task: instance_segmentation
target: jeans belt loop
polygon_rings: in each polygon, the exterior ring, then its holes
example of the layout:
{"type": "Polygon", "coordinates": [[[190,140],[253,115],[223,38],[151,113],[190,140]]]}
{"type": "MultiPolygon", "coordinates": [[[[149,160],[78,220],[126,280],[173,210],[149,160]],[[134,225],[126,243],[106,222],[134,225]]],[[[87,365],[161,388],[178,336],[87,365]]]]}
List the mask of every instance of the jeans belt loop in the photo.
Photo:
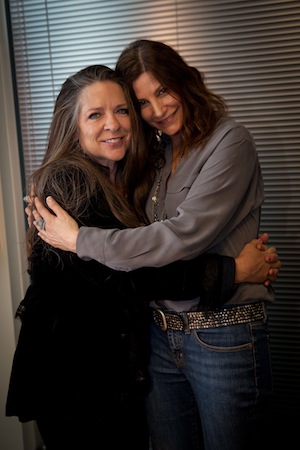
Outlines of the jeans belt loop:
{"type": "Polygon", "coordinates": [[[189,321],[187,313],[183,312],[182,311],[179,315],[182,321],[183,325],[183,330],[185,334],[189,334],[191,333],[190,324],[189,326],[189,321]]]}

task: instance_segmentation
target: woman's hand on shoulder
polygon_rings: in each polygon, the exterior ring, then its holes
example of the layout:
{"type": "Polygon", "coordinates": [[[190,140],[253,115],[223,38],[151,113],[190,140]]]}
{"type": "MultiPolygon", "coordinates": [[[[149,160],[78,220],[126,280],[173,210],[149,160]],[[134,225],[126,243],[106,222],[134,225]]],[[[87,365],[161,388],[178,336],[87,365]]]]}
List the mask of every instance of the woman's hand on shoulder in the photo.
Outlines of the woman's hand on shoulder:
{"type": "Polygon", "coordinates": [[[38,234],[45,242],[56,248],[76,253],[76,243],[79,230],[79,226],[73,218],[51,197],[47,197],[46,201],[48,206],[53,211],[54,215],[45,207],[37,196],[34,201],[36,209],[32,211],[35,220],[33,223],[39,231],[38,234]]]}

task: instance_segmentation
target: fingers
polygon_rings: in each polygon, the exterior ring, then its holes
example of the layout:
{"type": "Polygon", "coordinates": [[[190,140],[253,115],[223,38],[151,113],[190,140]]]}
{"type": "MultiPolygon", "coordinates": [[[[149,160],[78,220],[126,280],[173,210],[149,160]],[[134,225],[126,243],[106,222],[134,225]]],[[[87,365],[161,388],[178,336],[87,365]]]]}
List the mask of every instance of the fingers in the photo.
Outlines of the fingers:
{"type": "Polygon", "coordinates": [[[275,247],[268,247],[266,250],[266,252],[270,254],[272,253],[277,254],[277,248],[275,247]]]}
{"type": "Polygon", "coordinates": [[[276,269],[269,269],[268,276],[268,278],[264,281],[264,285],[267,286],[268,286],[272,283],[274,283],[277,279],[279,271],[276,269]]]}
{"type": "MultiPolygon", "coordinates": [[[[49,211],[43,204],[38,197],[34,197],[36,198],[34,200],[36,209],[39,215],[46,220],[51,218],[52,214],[49,211]]],[[[36,215],[35,216],[36,218],[36,215]]]]}
{"type": "Polygon", "coordinates": [[[33,191],[32,190],[31,194],[27,194],[24,198],[23,200],[26,202],[25,212],[27,216],[27,221],[29,228],[33,225],[34,221],[33,211],[35,208],[33,191]]]}
{"type": "Polygon", "coordinates": [[[31,216],[32,214],[32,207],[28,205],[28,206],[25,207],[25,213],[28,215],[26,216],[31,216]]]}
{"type": "Polygon", "coordinates": [[[282,267],[282,262],[279,260],[273,263],[270,263],[270,267],[269,270],[276,269],[276,270],[280,270],[282,267]]]}
{"type": "Polygon", "coordinates": [[[278,253],[274,253],[268,254],[266,251],[265,256],[265,261],[269,263],[276,263],[278,260],[279,262],[279,258],[277,254],[278,253]]]}
{"type": "Polygon", "coordinates": [[[269,248],[259,240],[255,240],[254,243],[255,241],[255,245],[258,250],[263,251],[265,251],[269,248]]]}
{"type": "Polygon", "coordinates": [[[267,233],[262,233],[258,238],[256,241],[257,241],[256,246],[258,250],[264,251],[268,249],[267,243],[268,243],[269,238],[269,234],[267,233]]]}
{"type": "Polygon", "coordinates": [[[28,205],[27,207],[26,205],[25,212],[27,216],[27,220],[29,228],[30,227],[33,225],[34,219],[34,218],[32,210],[32,206],[28,205]]]}
{"type": "Polygon", "coordinates": [[[280,270],[282,266],[282,262],[279,259],[275,262],[270,264],[270,267],[268,271],[267,280],[265,280],[264,285],[267,286],[268,286],[276,281],[280,270]]]}
{"type": "Polygon", "coordinates": [[[259,238],[258,239],[254,239],[249,242],[259,250],[262,251],[266,251],[268,248],[266,244],[259,238]]]}
{"type": "MultiPolygon", "coordinates": [[[[54,214],[47,209],[43,204],[38,197],[35,197],[35,201],[34,199],[36,210],[33,211],[33,216],[34,214],[35,221],[34,225],[40,230],[41,228],[37,222],[43,219],[46,223],[50,224],[56,216],[56,214],[54,214]]],[[[51,200],[50,202],[51,206],[49,205],[54,212],[61,210],[64,214],[64,210],[57,204],[53,198],[51,203],[51,200]],[[53,209],[52,206],[52,202],[53,204],[53,209]]],[[[48,205],[48,197],[46,200],[48,205]]]]}
{"type": "Polygon", "coordinates": [[[279,273],[279,269],[281,268],[270,268],[268,272],[268,275],[271,277],[277,277],[279,273]]]}
{"type": "Polygon", "coordinates": [[[53,215],[42,203],[37,196],[36,198],[35,196],[34,202],[35,208],[37,208],[32,211],[33,219],[34,217],[33,223],[38,230],[40,232],[45,230],[45,226],[46,222],[50,223],[51,218],[52,219],[53,215]]]}
{"type": "MultiPolygon", "coordinates": [[[[56,216],[64,216],[66,213],[62,207],[52,198],[54,197],[49,196],[46,198],[46,202],[50,209],[54,212],[56,216]]],[[[48,211],[46,208],[45,209],[48,211]]]]}
{"type": "Polygon", "coordinates": [[[267,233],[262,233],[259,237],[258,239],[262,241],[265,244],[267,244],[269,239],[269,234],[267,233]]]}
{"type": "Polygon", "coordinates": [[[259,236],[258,240],[262,241],[262,243],[266,245],[268,242],[269,238],[269,234],[267,233],[263,233],[259,236]]]}
{"type": "Polygon", "coordinates": [[[37,211],[38,210],[33,210],[32,213],[32,222],[33,224],[38,230],[46,228],[45,227],[45,221],[42,217],[37,211]]]}
{"type": "Polygon", "coordinates": [[[282,267],[282,263],[277,253],[267,254],[266,252],[265,261],[268,262],[270,265],[270,267],[279,269],[282,267]]]}

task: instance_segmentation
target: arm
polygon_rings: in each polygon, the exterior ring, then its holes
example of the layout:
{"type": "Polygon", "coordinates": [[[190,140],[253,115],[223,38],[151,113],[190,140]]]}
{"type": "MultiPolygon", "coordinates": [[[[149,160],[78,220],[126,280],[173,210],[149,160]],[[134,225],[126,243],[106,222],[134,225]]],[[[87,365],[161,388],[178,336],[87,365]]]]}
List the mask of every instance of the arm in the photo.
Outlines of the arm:
{"type": "MultiPolygon", "coordinates": [[[[250,229],[255,236],[258,223],[259,208],[263,200],[263,187],[255,147],[248,133],[244,133],[243,129],[225,138],[223,143],[217,146],[217,150],[208,148],[207,152],[201,152],[201,161],[195,160],[188,161],[187,173],[192,173],[191,187],[186,197],[177,208],[178,216],[165,221],[154,223],[147,227],[125,230],[105,230],[83,227],[79,230],[77,224],[50,198],[46,199],[49,206],[57,216],[52,215],[36,200],[37,211],[35,218],[40,219],[40,212],[46,221],[46,230],[39,229],[39,235],[47,242],[56,247],[75,252],[77,243],[77,253],[84,259],[95,259],[104,264],[117,269],[126,271],[143,266],[161,266],[178,259],[195,256],[221,241],[250,217],[250,229]],[[88,250],[84,253],[79,253],[78,246],[83,250],[88,250]],[[244,168],[242,173],[240,167],[244,168]]],[[[238,254],[242,248],[233,235],[230,241],[233,247],[229,254],[238,254]]],[[[254,282],[249,276],[251,272],[245,266],[242,271],[244,276],[239,282],[254,282]]],[[[240,271],[240,260],[237,260],[237,275],[240,271]]],[[[281,267],[274,267],[275,272],[271,272],[276,278],[276,270],[281,267]]],[[[262,272],[254,271],[254,274],[261,276],[262,272]]],[[[249,233],[248,233],[243,242],[249,240],[249,233]]],[[[270,263],[267,255],[265,263],[270,263]]],[[[262,282],[258,277],[255,282],[262,282]]]]}
{"type": "Polygon", "coordinates": [[[268,281],[264,281],[266,286],[270,284],[270,277],[274,282],[281,264],[276,255],[276,249],[267,249],[266,253],[261,250],[267,248],[263,243],[263,239],[267,240],[268,234],[263,234],[261,238],[246,244],[239,256],[235,259],[231,257],[207,253],[188,261],[179,261],[160,268],[143,268],[130,272],[132,285],[137,295],[149,300],[161,300],[166,299],[175,300],[190,299],[200,295],[202,305],[213,307],[219,307],[228,301],[233,294],[237,284],[244,282],[257,282],[258,278],[262,282],[269,277],[268,281]],[[270,276],[264,259],[277,260],[274,264],[278,269],[272,268],[270,276]]]}
{"type": "MultiPolygon", "coordinates": [[[[230,236],[233,231],[255,212],[256,216],[242,242],[248,242],[257,235],[259,210],[263,200],[263,187],[254,144],[249,134],[241,127],[227,128],[218,134],[217,142],[212,142],[201,151],[195,153],[186,161],[177,180],[175,175],[171,183],[176,183],[176,194],[170,199],[176,204],[169,208],[167,221],[153,223],[146,227],[121,230],[114,229],[108,230],[84,227],[74,229],[63,228],[64,218],[49,222],[46,232],[41,232],[40,236],[53,246],[74,251],[83,259],[94,259],[117,270],[130,270],[146,266],[158,267],[177,260],[193,258],[207,251],[237,256],[241,249],[241,234],[238,240],[234,236],[230,238],[233,247],[230,253],[212,249],[230,236]],[[178,196],[177,192],[183,192],[185,197],[178,196]],[[51,239],[54,230],[56,240],[51,239]]],[[[53,203],[50,199],[47,204],[52,208],[53,203]]],[[[51,219],[44,217],[47,222],[51,219]]]]}
{"type": "MultiPolygon", "coordinates": [[[[235,258],[235,274],[234,283],[252,282],[256,283],[260,283],[264,282],[266,286],[277,279],[278,272],[282,265],[278,257],[276,247],[266,248],[269,237],[265,232],[259,239],[253,240],[244,247],[239,256],[235,258]]],[[[50,208],[54,211],[55,215],[50,213],[36,197],[35,201],[38,211],[33,212],[35,219],[38,220],[43,216],[46,221],[46,228],[51,227],[51,223],[55,222],[60,234],[56,237],[54,230],[51,234],[51,239],[37,226],[39,230],[39,235],[43,237],[45,241],[56,247],[62,248],[60,245],[55,245],[56,239],[60,241],[62,235],[66,234],[68,237],[65,242],[63,250],[72,250],[72,240],[75,247],[79,228],[77,224],[57,203],[53,198],[48,198],[47,202],[50,208]]],[[[188,267],[194,264],[193,261],[181,261],[185,271],[188,275],[188,267]]],[[[199,292],[199,270],[195,276],[196,283],[198,282],[196,289],[196,297],[199,292]]],[[[169,275],[171,280],[178,279],[170,269],[169,275]]],[[[232,280],[227,284],[232,286],[232,280]]],[[[191,284],[192,272],[189,281],[191,284]]],[[[223,273],[226,275],[226,269],[223,273]]],[[[165,267],[165,275],[167,270],[165,267]]],[[[216,279],[218,281],[218,274],[216,279]]]]}
{"type": "Polygon", "coordinates": [[[121,287],[123,292],[133,291],[138,298],[142,298],[147,301],[158,300],[188,300],[200,296],[200,304],[212,308],[221,306],[228,301],[233,294],[235,286],[234,282],[235,278],[235,262],[234,258],[212,254],[204,254],[192,260],[186,261],[178,261],[159,268],[144,268],[125,273],[124,282],[121,287]]]}

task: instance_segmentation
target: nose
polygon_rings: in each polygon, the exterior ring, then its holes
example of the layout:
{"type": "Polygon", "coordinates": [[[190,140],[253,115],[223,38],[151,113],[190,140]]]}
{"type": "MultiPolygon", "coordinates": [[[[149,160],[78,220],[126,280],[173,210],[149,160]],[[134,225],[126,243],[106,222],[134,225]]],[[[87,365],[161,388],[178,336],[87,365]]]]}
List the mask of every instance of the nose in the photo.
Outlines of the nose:
{"type": "Polygon", "coordinates": [[[151,102],[152,112],[153,117],[158,118],[159,118],[163,115],[164,111],[164,104],[157,99],[151,102]]]}
{"type": "Polygon", "coordinates": [[[116,131],[119,130],[120,126],[121,126],[119,121],[115,114],[109,114],[106,116],[106,120],[104,128],[106,130],[116,131]]]}

